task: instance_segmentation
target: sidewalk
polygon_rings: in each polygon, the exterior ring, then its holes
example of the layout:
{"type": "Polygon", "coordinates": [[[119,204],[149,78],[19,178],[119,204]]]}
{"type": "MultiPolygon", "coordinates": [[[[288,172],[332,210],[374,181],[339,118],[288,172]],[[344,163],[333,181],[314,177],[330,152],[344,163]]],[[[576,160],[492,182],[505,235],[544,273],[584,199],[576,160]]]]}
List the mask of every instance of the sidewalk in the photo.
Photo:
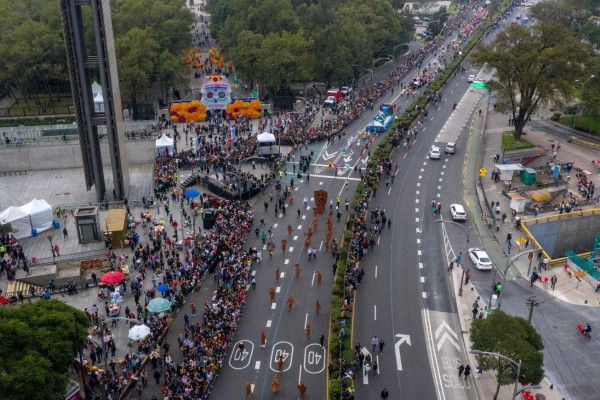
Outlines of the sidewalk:
{"type": "MultiPolygon", "coordinates": [[[[486,129],[483,138],[473,130],[470,143],[474,150],[466,155],[465,165],[467,166],[466,183],[467,205],[471,199],[470,209],[473,215],[479,215],[483,212],[490,213],[487,201],[500,201],[501,210],[510,215],[510,200],[503,195],[504,182],[495,183],[489,176],[494,167],[493,159],[495,153],[501,153],[501,133],[510,129],[507,116],[491,110],[482,116],[475,114],[472,125],[475,129],[482,130],[485,124],[486,129]],[[488,172],[480,182],[476,182],[480,166],[486,168],[488,172]]],[[[554,128],[549,122],[538,120],[526,125],[527,139],[538,147],[549,150],[550,143],[562,143],[559,158],[575,162],[574,167],[586,169],[585,161],[591,159],[591,154],[586,154],[594,150],[573,145],[564,140],[559,140],[551,133],[554,128]]],[[[549,277],[555,274],[559,279],[556,291],[538,284],[541,288],[559,300],[578,305],[598,306],[598,294],[591,285],[572,278],[565,284],[566,277],[561,264],[542,274],[549,277]]],[[[473,320],[472,307],[476,300],[482,305],[489,303],[486,295],[482,298],[472,283],[463,286],[463,296],[458,295],[463,272],[457,268],[452,271],[455,295],[463,339],[468,350],[472,347],[469,338],[470,327],[473,320]]],[[[505,223],[498,222],[499,230],[489,229],[486,223],[480,217],[473,220],[483,241],[495,241],[498,245],[486,249],[493,259],[503,267],[507,257],[505,240],[507,233],[512,232],[514,241],[512,256],[527,249],[519,249],[516,240],[519,236],[509,217],[505,223]]],[[[475,379],[481,399],[492,399],[497,385],[494,371],[487,371],[475,379]]],[[[528,279],[529,260],[524,256],[514,262],[507,275],[507,279],[528,279]]],[[[534,395],[540,394],[549,400],[565,399],[558,390],[552,388],[552,382],[546,378],[540,383],[542,389],[528,391],[534,395]]],[[[513,385],[501,386],[498,398],[505,399],[512,398],[513,385]]],[[[478,364],[474,355],[468,354],[468,361],[474,370],[478,364]]],[[[556,212],[540,213],[539,217],[556,214],[556,212]]],[[[589,179],[597,181],[598,174],[593,174],[589,179]]],[[[584,208],[595,208],[594,204],[584,208]]],[[[525,221],[531,217],[523,216],[525,221]]],[[[481,107],[485,111],[485,103],[481,107]]],[[[571,187],[576,185],[571,181],[571,187]]]]}

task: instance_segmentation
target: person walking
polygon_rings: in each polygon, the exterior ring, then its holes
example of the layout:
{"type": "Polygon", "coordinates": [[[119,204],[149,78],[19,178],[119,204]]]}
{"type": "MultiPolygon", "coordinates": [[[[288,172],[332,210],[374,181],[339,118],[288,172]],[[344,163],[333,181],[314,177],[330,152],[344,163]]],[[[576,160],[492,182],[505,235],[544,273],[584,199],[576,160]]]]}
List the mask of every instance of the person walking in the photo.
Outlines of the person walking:
{"type": "Polygon", "coordinates": [[[283,239],[281,241],[281,247],[282,253],[285,253],[287,244],[287,240],[283,239]]]}
{"type": "Polygon", "coordinates": [[[551,284],[551,289],[554,290],[555,290],[556,282],[557,284],[557,279],[556,275],[553,275],[550,280],[551,284]]]}
{"type": "Polygon", "coordinates": [[[288,236],[292,236],[291,235],[293,231],[293,228],[289,223],[287,228],[288,234],[288,236]]]}
{"type": "Polygon", "coordinates": [[[277,359],[277,367],[279,372],[282,373],[285,365],[284,362],[285,362],[284,359],[283,355],[279,355],[279,356],[277,359]]]}
{"type": "Polygon", "coordinates": [[[288,312],[290,312],[293,306],[296,301],[296,299],[295,298],[290,296],[287,300],[288,306],[288,312]]]}
{"type": "Polygon", "coordinates": [[[280,268],[277,268],[275,272],[275,277],[277,281],[279,281],[281,276],[280,268]]]}
{"type": "Polygon", "coordinates": [[[161,374],[159,370],[157,369],[156,369],[153,374],[154,377],[157,385],[161,384],[160,383],[160,380],[161,374]]]}
{"type": "Polygon", "coordinates": [[[317,298],[315,305],[315,311],[318,316],[320,313],[321,305],[318,299],[317,298]]]}
{"type": "Polygon", "coordinates": [[[273,379],[271,387],[272,391],[272,393],[277,394],[279,391],[279,382],[278,375],[276,374],[273,379]]]}
{"type": "Polygon", "coordinates": [[[269,288],[270,303],[274,303],[275,301],[275,289],[273,288],[269,288]]]}
{"type": "Polygon", "coordinates": [[[305,328],[305,332],[307,341],[311,342],[311,329],[312,329],[310,324],[308,323],[307,323],[305,328]]]}
{"type": "Polygon", "coordinates": [[[301,268],[299,263],[295,264],[294,271],[295,269],[295,275],[296,279],[298,279],[301,271],[301,268]]]}
{"type": "Polygon", "coordinates": [[[382,400],[386,400],[389,396],[389,394],[387,390],[387,388],[384,388],[381,393],[380,396],[382,400]]]}
{"type": "Polygon", "coordinates": [[[460,378],[462,375],[465,369],[464,365],[461,364],[458,368],[458,377],[460,378]]]}
{"type": "Polygon", "coordinates": [[[464,370],[464,377],[465,381],[466,381],[471,373],[471,369],[470,365],[467,365],[464,370]]]}
{"type": "Polygon", "coordinates": [[[374,353],[376,349],[379,344],[379,339],[375,336],[374,336],[371,341],[372,348],[372,352],[374,353]]]}
{"type": "Polygon", "coordinates": [[[245,387],[246,395],[246,399],[250,398],[253,395],[252,391],[252,387],[250,383],[251,382],[246,382],[245,387]]]}
{"type": "Polygon", "coordinates": [[[266,346],[266,340],[267,340],[265,331],[263,329],[260,334],[261,346],[263,348],[267,347],[266,346]]]}
{"type": "Polygon", "coordinates": [[[302,379],[298,385],[298,389],[300,397],[301,398],[303,398],[306,392],[307,388],[303,380],[302,379]]]}
{"type": "Polygon", "coordinates": [[[383,339],[380,339],[379,343],[378,347],[379,345],[380,354],[383,354],[383,349],[385,345],[385,343],[383,339]]]}
{"type": "Polygon", "coordinates": [[[321,269],[317,269],[316,273],[317,283],[319,286],[321,283],[322,277],[322,273],[321,269]]]}
{"type": "Polygon", "coordinates": [[[63,231],[63,239],[68,239],[68,232],[66,227],[64,227],[62,233],[63,231]]]}
{"type": "Polygon", "coordinates": [[[325,335],[323,334],[321,334],[319,338],[319,340],[321,347],[324,347],[325,335]]]}

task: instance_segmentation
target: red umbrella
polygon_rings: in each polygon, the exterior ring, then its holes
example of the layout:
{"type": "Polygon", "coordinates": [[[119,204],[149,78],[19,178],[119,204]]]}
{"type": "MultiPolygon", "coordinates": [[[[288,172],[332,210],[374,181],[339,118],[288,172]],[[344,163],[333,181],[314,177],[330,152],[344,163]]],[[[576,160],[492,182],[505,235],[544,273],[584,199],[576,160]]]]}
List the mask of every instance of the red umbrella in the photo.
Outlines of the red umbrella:
{"type": "Polygon", "coordinates": [[[115,284],[121,282],[124,278],[124,274],[120,272],[114,271],[110,271],[112,272],[108,272],[101,276],[101,281],[104,283],[111,284],[115,284]]]}

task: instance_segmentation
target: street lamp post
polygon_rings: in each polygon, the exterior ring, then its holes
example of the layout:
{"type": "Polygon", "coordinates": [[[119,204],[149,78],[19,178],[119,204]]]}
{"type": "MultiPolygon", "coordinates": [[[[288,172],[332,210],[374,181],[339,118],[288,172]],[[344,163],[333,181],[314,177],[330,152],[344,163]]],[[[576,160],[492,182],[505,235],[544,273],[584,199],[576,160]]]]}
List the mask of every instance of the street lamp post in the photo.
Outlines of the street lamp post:
{"type": "Polygon", "coordinates": [[[582,99],[582,95],[585,84],[590,80],[596,77],[594,75],[589,76],[587,79],[580,83],[579,80],[575,80],[575,83],[579,84],[579,88],[580,88],[579,92],[579,96],[575,112],[573,115],[571,134],[572,135],[574,135],[575,126],[575,122],[576,116],[579,111],[579,109],[582,99]]]}
{"type": "MultiPolygon", "coordinates": [[[[467,250],[464,255],[466,257],[468,253],[469,244],[470,238],[471,227],[465,227],[464,225],[451,221],[447,221],[440,219],[439,219],[435,221],[437,222],[446,223],[450,223],[462,229],[466,234],[467,243],[466,244],[466,250],[467,250]]],[[[463,285],[465,272],[464,267],[463,269],[461,265],[462,273],[460,285],[458,292],[459,296],[463,296],[463,285]]]]}
{"type": "MultiPolygon", "coordinates": [[[[506,279],[506,275],[508,270],[513,263],[520,257],[526,254],[532,254],[537,253],[542,251],[542,249],[535,249],[531,250],[527,250],[519,253],[510,258],[507,257],[504,271],[502,277],[502,290],[499,294],[497,310],[501,308],[502,293],[504,292],[504,287],[506,279]]],[[[494,278],[493,285],[495,285],[495,273],[494,278]]],[[[491,299],[490,304],[491,306],[491,299]]],[[[493,289],[492,292],[493,294],[493,289]]]]}
{"type": "Polygon", "coordinates": [[[516,371],[516,375],[513,393],[512,399],[515,399],[518,394],[525,388],[521,389],[521,391],[518,391],[518,384],[520,376],[522,362],[520,359],[518,362],[513,360],[510,358],[499,353],[493,352],[482,351],[473,349],[469,353],[476,355],[486,355],[495,356],[504,360],[510,363],[515,370],[516,371]]]}
{"type": "Polygon", "coordinates": [[[48,241],[49,239],[51,251],[52,255],[52,256],[54,259],[56,255],[55,253],[53,244],[52,240],[52,236],[51,234],[47,236],[48,241]]]}

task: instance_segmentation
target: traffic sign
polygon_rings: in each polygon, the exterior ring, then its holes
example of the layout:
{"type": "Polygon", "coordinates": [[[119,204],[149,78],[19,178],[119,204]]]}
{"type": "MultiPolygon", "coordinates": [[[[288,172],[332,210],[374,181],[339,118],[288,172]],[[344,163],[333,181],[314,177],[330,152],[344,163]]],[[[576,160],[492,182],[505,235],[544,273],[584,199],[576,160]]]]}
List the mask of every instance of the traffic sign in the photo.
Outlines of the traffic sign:
{"type": "Polygon", "coordinates": [[[484,81],[473,81],[472,87],[475,89],[486,89],[486,82],[484,81]]]}
{"type": "Polygon", "coordinates": [[[533,259],[533,252],[530,252],[528,255],[528,259],[531,260],[533,259]]]}
{"type": "Polygon", "coordinates": [[[487,170],[485,167],[481,167],[483,168],[480,168],[479,173],[479,175],[483,177],[486,174],[487,170]]]}
{"type": "Polygon", "coordinates": [[[274,372],[279,372],[278,367],[278,362],[280,358],[283,359],[284,365],[282,373],[290,369],[292,365],[294,346],[289,342],[285,341],[281,341],[274,344],[271,352],[270,363],[270,369],[274,372]]]}

